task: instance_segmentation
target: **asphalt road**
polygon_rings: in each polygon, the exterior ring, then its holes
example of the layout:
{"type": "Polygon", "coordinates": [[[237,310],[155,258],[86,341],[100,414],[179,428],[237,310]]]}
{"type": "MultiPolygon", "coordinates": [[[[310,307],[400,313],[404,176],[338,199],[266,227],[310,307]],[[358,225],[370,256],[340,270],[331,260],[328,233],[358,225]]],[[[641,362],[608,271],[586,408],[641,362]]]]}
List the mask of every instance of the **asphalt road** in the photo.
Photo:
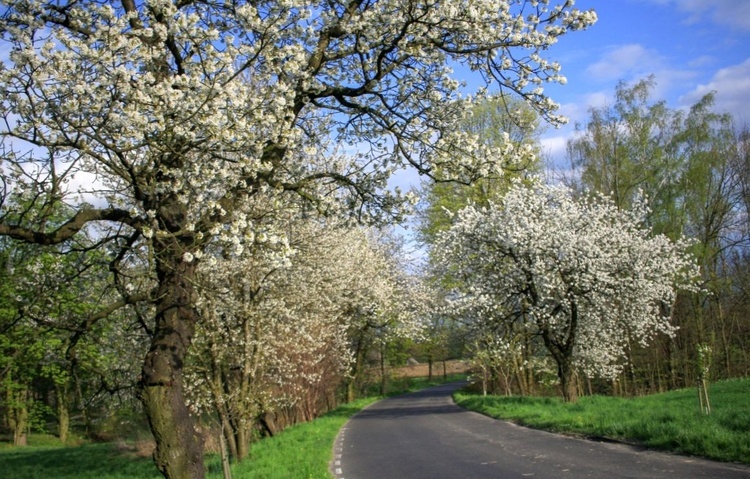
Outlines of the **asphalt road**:
{"type": "Polygon", "coordinates": [[[332,469],[336,479],[434,479],[578,478],[719,478],[723,479],[750,478],[750,467],[713,462],[690,457],[659,453],[618,443],[593,441],[567,437],[514,425],[459,408],[452,402],[451,392],[462,385],[457,383],[432,388],[419,392],[379,401],[354,416],[341,430],[335,445],[332,469]]]}

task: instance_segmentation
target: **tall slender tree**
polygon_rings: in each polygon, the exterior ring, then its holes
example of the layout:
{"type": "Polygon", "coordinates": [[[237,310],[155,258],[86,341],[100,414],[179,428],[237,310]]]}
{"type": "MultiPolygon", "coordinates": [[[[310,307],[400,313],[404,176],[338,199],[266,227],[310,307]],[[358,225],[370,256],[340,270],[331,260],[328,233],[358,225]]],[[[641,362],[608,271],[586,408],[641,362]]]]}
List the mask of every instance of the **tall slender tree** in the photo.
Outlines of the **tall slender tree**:
{"type": "Polygon", "coordinates": [[[628,209],[640,194],[647,196],[651,210],[648,222],[653,230],[673,238],[685,235],[696,240],[692,249],[700,265],[705,289],[702,293],[682,298],[674,321],[681,327],[676,337],[665,341],[661,348],[640,352],[639,366],[647,377],[636,378],[635,371],[630,371],[630,382],[644,382],[663,390],[662,377],[670,377],[671,386],[684,385],[695,378],[694,363],[698,344],[721,341],[722,345],[714,344],[712,350],[723,350],[726,370],[732,370],[728,330],[745,330],[728,324],[726,312],[729,304],[737,308],[732,291],[744,288],[742,275],[732,277],[727,264],[745,255],[749,240],[743,191],[742,142],[729,115],[714,111],[714,93],[707,94],[687,110],[672,109],[663,101],[654,101],[651,97],[655,82],[653,76],[632,85],[621,83],[617,86],[614,105],[591,109],[590,119],[568,146],[569,155],[576,173],[576,187],[580,194],[586,191],[610,194],[618,207],[628,209]]]}

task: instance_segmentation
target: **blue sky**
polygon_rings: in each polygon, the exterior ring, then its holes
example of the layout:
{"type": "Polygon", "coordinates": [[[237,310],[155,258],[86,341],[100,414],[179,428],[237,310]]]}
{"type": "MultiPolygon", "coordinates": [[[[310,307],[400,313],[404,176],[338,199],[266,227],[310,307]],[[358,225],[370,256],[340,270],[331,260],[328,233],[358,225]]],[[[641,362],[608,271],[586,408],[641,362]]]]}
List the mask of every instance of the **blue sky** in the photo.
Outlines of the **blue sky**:
{"type": "MultiPolygon", "coordinates": [[[[595,9],[598,22],[590,29],[566,34],[543,55],[548,59],[562,64],[562,73],[568,80],[566,85],[549,84],[544,89],[561,107],[560,113],[568,117],[570,123],[557,129],[548,126],[541,139],[545,153],[557,169],[565,169],[569,166],[565,156],[566,143],[573,133],[575,122],[586,124],[590,107],[599,107],[613,103],[615,87],[621,81],[632,84],[653,74],[656,82],[652,100],[665,100],[671,109],[687,108],[711,91],[716,91],[715,110],[731,113],[739,123],[750,123],[750,0],[577,0],[574,7],[584,10],[595,9]]],[[[399,172],[389,184],[407,189],[420,183],[415,172],[399,172]]],[[[454,76],[470,85],[475,81],[457,69],[454,76]]]]}
{"type": "Polygon", "coordinates": [[[546,89],[555,101],[562,105],[561,112],[570,119],[570,124],[560,129],[548,129],[543,138],[543,145],[557,163],[564,162],[564,148],[576,122],[586,122],[589,108],[612,103],[616,84],[621,80],[630,84],[653,74],[657,83],[653,98],[666,100],[670,108],[687,108],[709,91],[716,91],[716,107],[718,111],[732,113],[740,123],[750,122],[750,0],[578,0],[575,7],[587,10],[592,8],[597,12],[598,22],[590,29],[565,35],[548,53],[549,58],[559,61],[568,80],[565,86],[551,86],[546,89]]]}
{"type": "MultiPolygon", "coordinates": [[[[570,119],[569,125],[560,129],[549,128],[543,137],[543,146],[557,165],[564,164],[565,143],[572,133],[575,122],[586,122],[589,107],[611,103],[615,86],[619,80],[632,83],[654,73],[657,84],[654,98],[666,100],[671,108],[686,107],[694,103],[704,94],[713,90],[717,92],[716,105],[718,110],[732,113],[741,122],[750,123],[750,0],[577,0],[576,7],[583,10],[594,9],[600,20],[590,29],[565,35],[545,54],[548,59],[560,62],[568,81],[565,86],[548,85],[546,89],[553,99],[562,105],[561,113],[570,119]]],[[[391,184],[406,187],[415,182],[407,173],[398,176],[391,184]]],[[[472,78],[463,78],[458,71],[456,77],[471,84],[472,78]]],[[[7,57],[7,50],[0,47],[0,58],[7,57]]]]}
{"type": "MultiPolygon", "coordinates": [[[[708,92],[716,91],[716,111],[731,113],[739,123],[750,123],[750,0],[577,0],[575,6],[582,10],[594,9],[599,17],[597,23],[590,29],[565,35],[546,54],[546,58],[562,63],[562,73],[568,80],[566,85],[548,85],[545,89],[555,101],[561,104],[561,113],[569,118],[569,125],[556,129],[549,127],[542,136],[542,146],[557,169],[568,169],[565,151],[567,140],[573,135],[575,122],[586,124],[589,108],[613,104],[615,87],[620,80],[631,84],[654,74],[656,83],[652,99],[666,101],[669,108],[688,108],[708,92]]],[[[396,176],[391,183],[405,188],[418,182],[416,175],[405,172],[396,176]]],[[[411,239],[413,230],[398,228],[400,233],[411,239]]],[[[472,83],[470,78],[462,78],[456,71],[456,78],[472,83]]],[[[421,256],[418,249],[413,253],[416,258],[421,256]]]]}

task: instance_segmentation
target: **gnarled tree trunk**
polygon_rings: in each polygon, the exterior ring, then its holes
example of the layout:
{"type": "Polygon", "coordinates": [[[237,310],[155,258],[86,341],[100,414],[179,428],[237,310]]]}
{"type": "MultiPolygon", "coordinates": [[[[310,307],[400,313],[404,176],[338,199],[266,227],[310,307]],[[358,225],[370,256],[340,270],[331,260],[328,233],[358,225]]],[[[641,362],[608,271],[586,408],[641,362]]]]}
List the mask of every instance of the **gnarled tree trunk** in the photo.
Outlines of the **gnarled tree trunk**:
{"type": "Polygon", "coordinates": [[[140,387],[140,397],[146,411],[150,427],[156,443],[154,458],[156,465],[165,477],[172,479],[203,478],[205,474],[203,459],[202,440],[197,431],[185,401],[183,378],[184,361],[193,337],[198,316],[194,307],[196,267],[195,262],[183,260],[182,248],[184,244],[172,240],[167,243],[155,244],[156,267],[159,284],[156,305],[156,322],[151,345],[144,362],[140,387]]]}

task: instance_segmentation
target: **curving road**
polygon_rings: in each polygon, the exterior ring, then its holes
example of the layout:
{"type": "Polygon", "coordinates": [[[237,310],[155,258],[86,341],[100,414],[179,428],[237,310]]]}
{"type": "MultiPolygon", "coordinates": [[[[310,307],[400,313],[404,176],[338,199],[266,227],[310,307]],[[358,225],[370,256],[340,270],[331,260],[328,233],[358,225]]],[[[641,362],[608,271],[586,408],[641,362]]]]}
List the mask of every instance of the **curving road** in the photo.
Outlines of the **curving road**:
{"type": "Polygon", "coordinates": [[[695,458],[659,453],[612,442],[598,442],[567,437],[514,425],[462,409],[452,402],[451,393],[464,384],[453,383],[377,402],[354,416],[341,430],[335,445],[332,470],[336,479],[403,479],[562,478],[719,478],[723,479],[750,478],[750,467],[712,462],[695,458]]]}

